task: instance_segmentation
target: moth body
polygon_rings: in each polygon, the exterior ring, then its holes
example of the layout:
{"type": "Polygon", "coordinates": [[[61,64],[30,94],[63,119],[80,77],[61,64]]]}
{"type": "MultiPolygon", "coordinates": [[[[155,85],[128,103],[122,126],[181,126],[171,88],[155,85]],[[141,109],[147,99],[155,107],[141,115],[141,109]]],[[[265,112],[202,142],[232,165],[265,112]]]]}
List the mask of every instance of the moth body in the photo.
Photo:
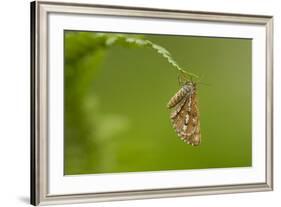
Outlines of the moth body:
{"type": "Polygon", "coordinates": [[[195,83],[189,82],[184,85],[181,88],[170,100],[167,105],[168,108],[172,110],[170,117],[173,127],[178,135],[184,142],[193,146],[199,145],[201,141],[200,123],[199,114],[199,109],[197,104],[196,87],[195,83]]]}

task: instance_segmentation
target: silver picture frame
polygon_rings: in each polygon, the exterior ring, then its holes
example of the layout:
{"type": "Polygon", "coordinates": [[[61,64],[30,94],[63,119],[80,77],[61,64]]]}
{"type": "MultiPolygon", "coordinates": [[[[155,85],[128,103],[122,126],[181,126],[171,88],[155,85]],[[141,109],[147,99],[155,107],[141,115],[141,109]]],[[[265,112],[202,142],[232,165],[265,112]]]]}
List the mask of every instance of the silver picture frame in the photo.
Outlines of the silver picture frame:
{"type": "Polygon", "coordinates": [[[113,6],[52,2],[36,1],[31,3],[31,198],[30,200],[32,205],[60,204],[73,203],[93,202],[153,198],[185,196],[247,192],[268,191],[273,190],[273,16],[218,13],[195,11],[171,10],[148,8],[140,8],[113,6]],[[71,13],[88,15],[95,14],[115,16],[138,17],[143,17],[182,20],[192,20],[210,22],[221,22],[243,24],[254,24],[264,26],[266,31],[266,90],[266,132],[265,136],[266,160],[266,182],[261,183],[234,185],[225,185],[163,189],[139,190],[98,193],[50,195],[48,192],[48,60],[48,15],[51,13],[58,13],[67,14],[71,13]]]}

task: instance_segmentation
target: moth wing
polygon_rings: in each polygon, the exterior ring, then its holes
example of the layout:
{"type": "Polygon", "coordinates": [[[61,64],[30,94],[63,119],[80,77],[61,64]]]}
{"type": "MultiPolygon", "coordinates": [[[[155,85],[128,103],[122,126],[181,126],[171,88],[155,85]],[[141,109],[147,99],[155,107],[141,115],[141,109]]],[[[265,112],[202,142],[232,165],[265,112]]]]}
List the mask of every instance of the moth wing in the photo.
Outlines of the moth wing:
{"type": "Polygon", "coordinates": [[[180,138],[186,142],[195,146],[200,144],[201,140],[199,112],[196,95],[195,93],[191,94],[188,94],[175,108],[171,115],[171,121],[173,126],[177,133],[180,138]]]}
{"type": "Polygon", "coordinates": [[[199,145],[201,143],[201,139],[200,122],[200,116],[198,104],[196,93],[195,93],[192,98],[191,105],[191,110],[190,114],[191,120],[190,124],[192,125],[192,132],[193,132],[189,140],[190,144],[194,145],[195,146],[199,145]]]}
{"type": "Polygon", "coordinates": [[[190,94],[189,94],[183,98],[180,103],[178,103],[175,107],[174,111],[171,112],[171,120],[173,127],[178,135],[179,136],[183,139],[185,139],[184,134],[185,130],[186,130],[184,126],[186,121],[186,117],[188,114],[187,108],[188,102],[190,98],[190,94]]]}
{"type": "Polygon", "coordinates": [[[189,92],[188,93],[188,89],[182,87],[169,101],[167,105],[167,106],[169,109],[173,108],[180,103],[189,92]]]}

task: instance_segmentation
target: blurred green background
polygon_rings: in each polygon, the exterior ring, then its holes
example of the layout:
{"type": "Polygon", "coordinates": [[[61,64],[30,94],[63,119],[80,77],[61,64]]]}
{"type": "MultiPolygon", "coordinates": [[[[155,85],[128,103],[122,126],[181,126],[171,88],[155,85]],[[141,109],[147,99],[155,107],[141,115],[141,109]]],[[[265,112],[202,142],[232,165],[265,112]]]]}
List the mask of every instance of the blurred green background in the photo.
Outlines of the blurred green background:
{"type": "Polygon", "coordinates": [[[65,61],[64,72],[64,168],[66,175],[79,174],[148,171],[217,168],[252,166],[251,135],[251,39],[216,38],[185,36],[153,35],[142,35],[142,37],[162,46],[170,51],[173,57],[183,68],[200,76],[202,84],[198,84],[198,94],[201,122],[202,143],[196,148],[181,141],[170,124],[170,113],[166,106],[167,102],[178,91],[179,87],[176,70],[153,50],[148,48],[129,47],[125,45],[105,47],[106,38],[96,38],[96,32],[85,32],[65,31],[64,44],[65,61]]]}

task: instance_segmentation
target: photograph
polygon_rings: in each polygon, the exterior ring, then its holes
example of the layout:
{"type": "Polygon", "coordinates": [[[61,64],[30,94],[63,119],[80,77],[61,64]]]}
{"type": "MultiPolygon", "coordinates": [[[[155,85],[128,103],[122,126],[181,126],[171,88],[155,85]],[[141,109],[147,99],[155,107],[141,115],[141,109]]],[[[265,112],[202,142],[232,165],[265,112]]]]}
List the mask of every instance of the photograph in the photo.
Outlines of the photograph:
{"type": "Polygon", "coordinates": [[[101,5],[39,1],[31,3],[31,88],[30,195],[31,204],[38,205],[112,201],[234,193],[268,191],[273,191],[273,17],[269,15],[246,13],[235,13],[194,10],[177,10],[149,7],[145,8],[110,5],[101,5]]]}
{"type": "Polygon", "coordinates": [[[255,3],[251,0],[190,0],[186,1],[116,0],[12,0],[3,2],[0,8],[1,24],[1,80],[1,141],[1,191],[0,207],[49,206],[78,207],[226,207],[273,207],[281,203],[281,181],[278,177],[281,172],[281,150],[277,150],[281,143],[281,109],[281,58],[281,11],[277,1],[269,0],[255,3]]]}
{"type": "Polygon", "coordinates": [[[252,166],[252,93],[251,89],[252,61],[252,40],[248,38],[233,38],[198,36],[154,34],[113,33],[103,32],[64,30],[64,175],[133,172],[183,170],[219,168],[248,167],[252,166]]]}

